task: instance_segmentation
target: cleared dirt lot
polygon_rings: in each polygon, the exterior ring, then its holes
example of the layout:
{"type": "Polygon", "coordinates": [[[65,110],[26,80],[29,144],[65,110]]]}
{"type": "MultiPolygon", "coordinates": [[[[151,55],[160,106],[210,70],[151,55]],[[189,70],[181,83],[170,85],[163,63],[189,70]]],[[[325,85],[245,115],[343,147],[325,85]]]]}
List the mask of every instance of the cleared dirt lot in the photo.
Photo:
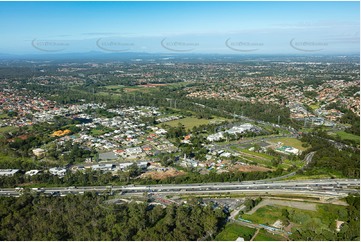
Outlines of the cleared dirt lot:
{"type": "Polygon", "coordinates": [[[185,174],[185,172],[176,170],[172,168],[169,169],[165,171],[150,171],[143,174],[139,177],[144,178],[149,177],[153,179],[160,180],[165,179],[168,177],[173,177],[183,175],[185,174]]]}
{"type": "Polygon", "coordinates": [[[234,166],[234,170],[236,170],[242,172],[247,172],[262,171],[260,172],[270,171],[271,169],[264,167],[260,166],[248,165],[236,165],[234,166]]]}
{"type": "Polygon", "coordinates": [[[260,208],[264,206],[270,205],[274,205],[285,206],[299,209],[315,211],[317,210],[316,204],[314,203],[300,202],[294,201],[278,200],[264,199],[256,206],[253,209],[246,213],[247,214],[252,214],[258,210],[260,208]]]}

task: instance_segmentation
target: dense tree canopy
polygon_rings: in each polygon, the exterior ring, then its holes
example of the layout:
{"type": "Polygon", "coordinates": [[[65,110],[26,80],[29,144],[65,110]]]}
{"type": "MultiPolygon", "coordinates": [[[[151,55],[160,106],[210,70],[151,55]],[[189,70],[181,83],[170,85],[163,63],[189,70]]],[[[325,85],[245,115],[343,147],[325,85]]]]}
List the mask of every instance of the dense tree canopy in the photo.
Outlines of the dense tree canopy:
{"type": "Polygon", "coordinates": [[[301,140],[310,144],[313,146],[304,153],[308,153],[312,151],[316,151],[312,161],[309,165],[308,170],[313,170],[311,171],[317,172],[317,170],[323,170],[340,173],[343,176],[351,178],[360,178],[360,161],[359,150],[350,148],[339,149],[334,146],[317,135],[304,135],[301,140]]]}
{"type": "Polygon", "coordinates": [[[184,205],[171,205],[166,208],[159,206],[149,206],[145,203],[134,203],[119,205],[115,205],[104,202],[107,198],[88,193],[81,196],[51,197],[43,197],[26,195],[16,198],[0,197],[0,204],[0,240],[196,240],[207,237],[212,238],[224,224],[226,215],[221,208],[213,209],[211,205],[207,206],[201,206],[196,204],[184,205]]]}

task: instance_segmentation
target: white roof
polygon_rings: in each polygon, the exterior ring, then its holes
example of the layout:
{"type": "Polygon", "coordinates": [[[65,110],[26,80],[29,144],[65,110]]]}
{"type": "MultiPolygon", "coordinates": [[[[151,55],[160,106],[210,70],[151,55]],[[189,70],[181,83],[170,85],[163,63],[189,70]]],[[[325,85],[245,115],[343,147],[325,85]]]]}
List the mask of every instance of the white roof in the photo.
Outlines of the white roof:
{"type": "Polygon", "coordinates": [[[66,172],[66,169],[65,168],[55,167],[54,168],[50,168],[49,171],[52,172],[66,172]]]}
{"type": "Polygon", "coordinates": [[[31,171],[27,171],[25,174],[29,175],[32,174],[36,174],[40,172],[40,170],[29,170],[31,171]]]}
{"type": "Polygon", "coordinates": [[[19,171],[19,169],[0,169],[0,176],[7,175],[12,175],[19,171]]]}
{"type": "Polygon", "coordinates": [[[93,169],[106,168],[112,168],[113,166],[113,164],[101,164],[97,165],[93,165],[92,167],[93,169]]]}
{"type": "Polygon", "coordinates": [[[125,167],[131,166],[133,163],[123,163],[119,164],[119,166],[120,168],[125,167]]]}
{"type": "Polygon", "coordinates": [[[37,149],[33,149],[33,151],[38,152],[44,152],[45,150],[41,148],[35,148],[37,149]]]}

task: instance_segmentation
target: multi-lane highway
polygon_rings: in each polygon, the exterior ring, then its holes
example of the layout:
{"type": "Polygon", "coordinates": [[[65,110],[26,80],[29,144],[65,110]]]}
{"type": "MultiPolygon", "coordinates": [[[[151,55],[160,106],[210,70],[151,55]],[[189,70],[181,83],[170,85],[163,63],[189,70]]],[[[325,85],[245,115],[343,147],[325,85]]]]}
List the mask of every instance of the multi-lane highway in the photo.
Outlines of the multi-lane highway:
{"type": "MultiPolygon", "coordinates": [[[[92,191],[101,193],[110,192],[124,194],[141,194],[147,192],[147,193],[164,194],[171,194],[175,195],[180,194],[203,194],[226,193],[248,193],[269,194],[273,193],[282,194],[293,194],[338,196],[350,193],[355,193],[359,192],[360,181],[357,179],[327,179],[323,180],[308,180],[286,181],[248,181],[232,183],[214,183],[192,184],[178,184],[156,185],[145,185],[111,186],[97,186],[75,187],[62,187],[32,188],[30,192],[38,193],[42,193],[46,195],[61,196],[69,194],[81,194],[92,191]]],[[[0,192],[0,196],[18,196],[25,192],[23,188],[3,188],[0,192]]]]}

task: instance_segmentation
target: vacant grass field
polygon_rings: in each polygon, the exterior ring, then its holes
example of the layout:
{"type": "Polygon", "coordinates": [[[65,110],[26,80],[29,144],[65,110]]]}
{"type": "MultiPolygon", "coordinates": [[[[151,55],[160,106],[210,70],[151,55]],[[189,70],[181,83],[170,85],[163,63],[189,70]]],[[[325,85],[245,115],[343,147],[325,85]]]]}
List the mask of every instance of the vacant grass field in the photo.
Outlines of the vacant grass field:
{"type": "Polygon", "coordinates": [[[20,128],[12,126],[11,126],[8,126],[4,127],[0,127],[0,137],[2,137],[5,133],[14,132],[18,130],[20,128]]]}
{"type": "Polygon", "coordinates": [[[260,208],[254,213],[252,215],[248,214],[245,214],[241,216],[244,219],[252,221],[254,223],[262,224],[266,224],[271,225],[276,221],[282,216],[282,211],[280,207],[272,206],[268,205],[260,208]]]}
{"type": "Polygon", "coordinates": [[[104,87],[107,89],[112,89],[116,90],[119,89],[120,90],[124,88],[124,86],[122,85],[109,85],[104,87]]]}
{"type": "Polygon", "coordinates": [[[233,223],[228,223],[225,227],[225,229],[216,236],[215,241],[235,241],[238,237],[242,237],[246,240],[250,240],[255,232],[257,230],[255,229],[254,229],[246,227],[233,223]]]}
{"type": "Polygon", "coordinates": [[[245,156],[240,156],[243,158],[249,161],[251,161],[255,162],[260,165],[268,166],[272,166],[272,165],[271,161],[269,161],[257,158],[245,156]]]}
{"type": "Polygon", "coordinates": [[[350,140],[355,141],[359,143],[360,143],[360,136],[355,135],[353,134],[347,133],[343,131],[336,132],[337,135],[339,135],[341,139],[346,140],[350,140]]]}
{"type": "Polygon", "coordinates": [[[159,90],[159,87],[155,86],[132,86],[114,85],[109,85],[104,87],[111,92],[117,93],[121,93],[122,91],[127,92],[136,92],[134,91],[145,92],[143,93],[149,92],[153,90],[159,90]]]}
{"type": "Polygon", "coordinates": [[[261,156],[264,154],[259,155],[257,152],[253,152],[249,151],[246,149],[241,149],[233,146],[233,147],[230,148],[232,149],[239,152],[244,152],[239,154],[241,154],[241,158],[243,158],[246,160],[255,162],[261,165],[268,166],[272,166],[271,158],[265,158],[265,156],[261,156]]]}
{"type": "Polygon", "coordinates": [[[273,160],[271,159],[275,157],[264,153],[261,153],[250,151],[246,149],[242,149],[241,152],[242,152],[252,155],[260,157],[268,160],[273,160]]]}
{"type": "Polygon", "coordinates": [[[0,134],[3,133],[11,132],[15,131],[19,129],[18,127],[11,126],[7,126],[5,127],[0,127],[0,134]]]}
{"type": "Polygon", "coordinates": [[[112,130],[108,129],[99,129],[95,128],[90,130],[91,134],[91,135],[95,136],[99,136],[109,132],[112,130]]]}
{"type": "Polygon", "coordinates": [[[6,119],[10,117],[5,113],[1,113],[0,115],[0,119],[6,119]]]}
{"type": "Polygon", "coordinates": [[[300,160],[290,161],[292,160],[285,159],[284,161],[283,159],[283,164],[287,166],[285,167],[293,166],[291,165],[296,165],[298,167],[302,167],[304,165],[304,161],[300,160]]]}
{"type": "Polygon", "coordinates": [[[254,241],[282,241],[287,240],[281,236],[276,234],[272,234],[263,229],[262,228],[254,239],[254,241]]]}
{"type": "Polygon", "coordinates": [[[121,94],[120,92],[114,91],[107,92],[103,91],[99,91],[101,92],[97,92],[96,95],[101,96],[109,96],[109,93],[113,94],[110,96],[113,97],[120,96],[121,94]]]}
{"type": "Polygon", "coordinates": [[[313,104],[309,105],[311,109],[312,108],[314,110],[318,109],[319,107],[320,109],[320,105],[317,103],[318,104],[313,104]]]}
{"type": "Polygon", "coordinates": [[[200,119],[193,117],[187,117],[185,118],[171,121],[163,123],[161,124],[165,124],[174,127],[178,126],[178,123],[180,123],[184,126],[186,130],[188,129],[192,129],[193,127],[203,125],[208,124],[213,121],[217,121],[226,120],[221,118],[207,119],[200,119]]]}
{"type": "Polygon", "coordinates": [[[276,139],[272,139],[268,141],[276,143],[278,142],[282,142],[282,143],[287,146],[291,146],[298,149],[303,151],[304,150],[307,148],[302,147],[302,142],[299,140],[295,138],[274,138],[276,139]]]}
{"type": "Polygon", "coordinates": [[[293,223],[295,227],[303,227],[312,228],[318,231],[325,230],[329,230],[330,232],[334,232],[336,228],[334,223],[335,219],[343,221],[347,218],[347,207],[339,205],[323,204],[316,204],[316,211],[307,210],[276,205],[270,205],[260,208],[255,212],[252,215],[248,214],[243,214],[241,218],[249,220],[253,222],[262,224],[271,225],[279,219],[282,218],[282,210],[286,209],[289,213],[288,217],[289,221],[293,223]]]}
{"type": "Polygon", "coordinates": [[[340,178],[344,178],[341,174],[337,174],[336,173],[332,174],[326,174],[308,175],[301,175],[295,174],[297,175],[293,176],[283,179],[284,180],[306,180],[319,179],[323,179],[340,178]]]}
{"type": "Polygon", "coordinates": [[[156,89],[158,89],[158,87],[149,87],[133,86],[135,87],[131,87],[127,88],[129,87],[124,88],[124,91],[129,93],[132,92],[136,92],[136,91],[144,93],[148,93],[155,90],[156,89]]]}
{"type": "Polygon", "coordinates": [[[156,84],[148,84],[132,86],[113,85],[109,85],[104,88],[106,88],[113,91],[120,92],[123,90],[126,92],[133,92],[137,91],[141,92],[146,93],[154,91],[159,91],[161,86],[171,86],[178,87],[183,85],[185,84],[179,83],[166,83],[162,84],[158,83],[159,84],[154,83],[156,84]]]}

